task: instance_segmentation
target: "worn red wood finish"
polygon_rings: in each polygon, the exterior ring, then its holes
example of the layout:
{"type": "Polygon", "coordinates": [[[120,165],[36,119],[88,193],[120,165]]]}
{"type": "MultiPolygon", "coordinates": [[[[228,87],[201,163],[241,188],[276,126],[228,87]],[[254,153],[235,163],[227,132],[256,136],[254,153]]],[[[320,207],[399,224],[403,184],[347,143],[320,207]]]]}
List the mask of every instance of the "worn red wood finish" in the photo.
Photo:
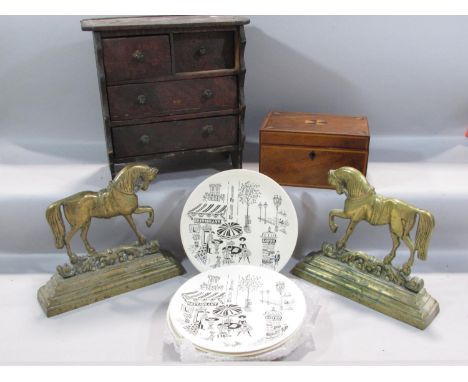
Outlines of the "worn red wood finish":
{"type": "Polygon", "coordinates": [[[264,173],[283,185],[325,188],[331,188],[328,183],[328,170],[345,166],[351,166],[366,174],[370,139],[367,118],[359,116],[344,116],[304,113],[293,113],[273,111],[267,115],[260,131],[260,172],[264,173]]]}
{"type": "Polygon", "coordinates": [[[200,149],[210,147],[214,144],[223,146],[230,145],[235,145],[237,142],[237,122],[236,117],[232,116],[223,117],[203,118],[192,120],[187,120],[140,125],[129,127],[127,126],[115,128],[113,137],[114,141],[114,146],[116,150],[122,158],[138,155],[147,155],[166,152],[168,150],[174,151],[196,149],[200,149]]]}
{"type": "Polygon", "coordinates": [[[82,30],[93,32],[108,156],[112,175],[116,174],[116,168],[133,161],[149,161],[159,158],[170,158],[192,152],[230,152],[233,167],[242,168],[242,152],[245,139],[244,130],[245,103],[243,90],[245,75],[244,53],[245,41],[244,25],[250,23],[247,18],[232,16],[152,16],[91,19],[81,21],[82,30]]]}
{"type": "Polygon", "coordinates": [[[107,88],[111,121],[128,120],[170,114],[195,113],[205,111],[227,109],[233,109],[237,107],[237,79],[232,76],[227,77],[220,77],[160,82],[114,86],[107,88]]]}
{"type": "Polygon", "coordinates": [[[187,33],[174,33],[175,68],[176,72],[186,72],[201,71],[221,69],[231,69],[235,67],[235,33],[232,31],[229,32],[187,33]]]}
{"type": "Polygon", "coordinates": [[[156,79],[162,75],[167,75],[171,74],[171,66],[170,43],[169,35],[159,35],[157,36],[151,36],[124,38],[103,39],[103,47],[104,63],[106,78],[109,83],[130,80],[146,80],[156,79]]]}

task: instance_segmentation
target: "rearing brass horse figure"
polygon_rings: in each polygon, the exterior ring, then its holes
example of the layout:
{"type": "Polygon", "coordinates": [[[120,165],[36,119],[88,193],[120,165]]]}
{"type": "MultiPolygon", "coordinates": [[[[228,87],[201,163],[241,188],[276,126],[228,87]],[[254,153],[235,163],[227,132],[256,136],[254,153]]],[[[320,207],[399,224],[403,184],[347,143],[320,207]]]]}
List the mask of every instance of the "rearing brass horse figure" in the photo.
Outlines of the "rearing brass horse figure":
{"type": "Polygon", "coordinates": [[[410,257],[402,268],[403,274],[410,275],[416,251],[419,259],[426,260],[430,237],[435,224],[434,217],[430,212],[417,208],[399,200],[387,198],[377,194],[364,176],[357,170],[351,167],[342,167],[336,170],[329,170],[328,179],[330,185],[334,186],[338,194],[345,193],[347,197],[343,210],[333,209],[329,214],[329,227],[335,233],[338,228],[334,221],[334,216],[350,220],[344,237],[337,242],[337,248],[343,248],[346,244],[355,227],[360,221],[365,220],[372,225],[389,225],[393,245],[390,253],[384,259],[384,264],[391,264],[396,255],[396,251],[400,244],[400,238],[407,245],[410,251],[410,257]],[[410,237],[410,233],[415,224],[417,215],[420,215],[414,243],[410,237]]]}
{"type": "Polygon", "coordinates": [[[92,256],[96,254],[96,250],[88,243],[87,234],[92,218],[110,218],[121,215],[125,218],[136,235],[139,243],[143,245],[146,241],[145,237],[137,230],[132,214],[148,213],[146,224],[149,228],[154,221],[154,209],[148,206],[139,206],[136,192],[141,189],[147,190],[151,181],[155,179],[158,172],[157,168],[152,168],[144,164],[130,164],[123,168],[107,187],[98,192],[86,191],[80,192],[50,204],[46,211],[46,218],[54,234],[56,247],[60,249],[66,246],[68,255],[72,264],[76,264],[79,258],[71,249],[71,240],[77,231],[81,230],[80,236],[88,253],[92,256]],[[66,233],[61,211],[61,206],[71,229],[66,233]]]}

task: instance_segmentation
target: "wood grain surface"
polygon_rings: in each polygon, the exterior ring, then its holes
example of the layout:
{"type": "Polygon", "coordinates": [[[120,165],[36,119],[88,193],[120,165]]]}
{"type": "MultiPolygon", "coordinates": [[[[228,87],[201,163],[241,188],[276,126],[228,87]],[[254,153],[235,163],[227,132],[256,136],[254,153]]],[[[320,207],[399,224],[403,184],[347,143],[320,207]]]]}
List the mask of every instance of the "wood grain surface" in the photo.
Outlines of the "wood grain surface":
{"type": "Polygon", "coordinates": [[[110,116],[112,120],[127,120],[167,114],[193,113],[211,110],[232,109],[237,106],[237,88],[236,77],[221,77],[174,81],[116,86],[112,86],[107,89],[109,101],[110,116]]]}
{"type": "Polygon", "coordinates": [[[171,74],[171,59],[169,37],[168,35],[160,35],[156,36],[147,36],[124,38],[102,39],[104,65],[108,82],[114,82],[130,80],[148,80],[155,79],[161,76],[171,74]]]}
{"type": "Polygon", "coordinates": [[[356,168],[365,174],[367,169],[367,151],[349,150],[327,149],[312,147],[290,146],[281,146],[261,145],[261,157],[260,172],[273,178],[279,183],[285,185],[327,188],[331,188],[328,184],[328,170],[335,169],[344,166],[350,166],[356,168]]]}
{"type": "Polygon", "coordinates": [[[221,69],[231,69],[235,67],[234,32],[230,31],[228,32],[209,32],[187,33],[174,33],[173,37],[174,41],[174,50],[175,70],[177,73],[182,72],[194,72],[221,69]]]}
{"type": "Polygon", "coordinates": [[[233,145],[237,144],[237,116],[206,118],[191,120],[178,121],[113,128],[113,140],[116,157],[120,158],[138,155],[144,155],[176,151],[196,149],[220,146],[233,145]]]}
{"type": "Polygon", "coordinates": [[[367,117],[303,113],[297,113],[273,111],[266,116],[260,131],[260,171],[284,185],[325,188],[331,188],[328,183],[328,170],[345,166],[351,166],[366,174],[367,170],[369,143],[370,138],[367,117]]]}
{"type": "Polygon", "coordinates": [[[82,30],[92,30],[94,40],[103,118],[109,163],[112,176],[116,175],[116,164],[128,163],[136,161],[150,162],[154,159],[181,157],[187,152],[224,152],[230,155],[233,167],[241,169],[244,140],[244,124],[245,104],[243,91],[245,76],[244,51],[246,40],[243,26],[249,23],[249,19],[239,16],[145,16],[141,17],[120,17],[89,19],[81,21],[82,30]],[[216,123],[202,132],[206,118],[218,118],[227,117],[222,132],[216,123]],[[203,138],[208,130],[210,135],[203,138]]]}
{"type": "Polygon", "coordinates": [[[186,28],[226,26],[239,26],[249,24],[250,20],[246,17],[240,16],[138,16],[140,17],[94,18],[81,20],[81,27],[83,31],[105,31],[120,30],[143,29],[152,29],[157,30],[161,28],[186,28]]]}
{"type": "Polygon", "coordinates": [[[357,137],[369,137],[369,130],[367,118],[363,116],[350,116],[325,114],[303,113],[290,112],[272,111],[267,116],[264,121],[262,128],[267,131],[314,134],[335,135],[357,137]]]}

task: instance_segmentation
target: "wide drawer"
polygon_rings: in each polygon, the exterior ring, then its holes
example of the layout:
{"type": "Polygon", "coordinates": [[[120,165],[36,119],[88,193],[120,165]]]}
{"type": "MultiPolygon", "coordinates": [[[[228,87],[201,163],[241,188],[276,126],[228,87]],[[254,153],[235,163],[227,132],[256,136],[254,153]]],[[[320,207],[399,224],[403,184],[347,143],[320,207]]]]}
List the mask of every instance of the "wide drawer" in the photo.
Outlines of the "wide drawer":
{"type": "Polygon", "coordinates": [[[351,166],[366,174],[368,153],[366,151],[317,148],[286,146],[280,146],[262,145],[260,152],[260,172],[274,179],[280,184],[285,185],[327,188],[331,188],[328,183],[328,170],[335,169],[344,166],[351,166]]]}
{"type": "Polygon", "coordinates": [[[150,80],[162,76],[171,74],[171,61],[169,35],[158,35],[156,36],[149,36],[118,38],[104,39],[102,41],[104,65],[105,69],[107,82],[114,82],[136,80],[150,80]]]}
{"type": "Polygon", "coordinates": [[[237,88],[236,77],[221,77],[161,82],[143,84],[112,86],[107,88],[110,114],[111,120],[116,121],[147,118],[160,115],[190,113],[237,108],[237,88]]]}
{"type": "Polygon", "coordinates": [[[277,131],[267,131],[261,130],[260,134],[262,143],[273,145],[303,145],[315,147],[321,147],[325,148],[332,147],[346,149],[354,149],[367,150],[369,146],[369,136],[363,136],[338,135],[324,134],[296,133],[277,131]]]}
{"type": "Polygon", "coordinates": [[[224,117],[205,118],[194,120],[188,120],[148,124],[133,126],[117,127],[112,129],[114,153],[117,158],[129,157],[136,156],[201,148],[233,145],[237,144],[237,126],[238,116],[226,116],[224,117]]]}
{"type": "Polygon", "coordinates": [[[174,45],[175,67],[176,72],[188,72],[205,71],[221,69],[230,69],[235,67],[235,36],[233,31],[228,31],[224,32],[219,32],[174,33],[173,37],[174,45]]]}

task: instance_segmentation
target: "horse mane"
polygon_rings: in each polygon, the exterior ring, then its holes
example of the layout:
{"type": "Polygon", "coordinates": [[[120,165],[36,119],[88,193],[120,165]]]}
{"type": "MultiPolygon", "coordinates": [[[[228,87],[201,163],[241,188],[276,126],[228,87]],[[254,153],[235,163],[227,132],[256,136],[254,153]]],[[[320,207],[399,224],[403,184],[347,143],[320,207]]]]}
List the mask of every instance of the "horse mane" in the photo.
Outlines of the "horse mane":
{"type": "Polygon", "coordinates": [[[147,170],[147,166],[136,163],[130,165],[126,167],[125,171],[120,171],[116,177],[112,182],[112,185],[116,187],[120,191],[127,193],[133,193],[135,185],[141,174],[147,170]]]}
{"type": "Polygon", "coordinates": [[[353,167],[342,167],[334,171],[335,176],[341,181],[343,181],[346,190],[349,196],[354,197],[359,197],[370,193],[375,192],[374,188],[370,185],[364,175],[353,167]]]}

